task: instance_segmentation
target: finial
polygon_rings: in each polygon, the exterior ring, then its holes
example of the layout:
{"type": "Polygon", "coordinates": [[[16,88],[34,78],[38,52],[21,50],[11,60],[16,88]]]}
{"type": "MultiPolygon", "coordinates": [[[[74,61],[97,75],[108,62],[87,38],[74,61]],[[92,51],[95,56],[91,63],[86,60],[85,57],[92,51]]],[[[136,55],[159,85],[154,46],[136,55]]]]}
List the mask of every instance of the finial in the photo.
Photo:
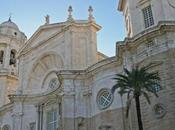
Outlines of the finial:
{"type": "Polygon", "coordinates": [[[12,12],[11,14],[10,12],[8,21],[11,22],[12,12]]]}
{"type": "Polygon", "coordinates": [[[51,16],[47,15],[45,17],[45,23],[46,25],[50,23],[50,17],[51,16]]]}
{"type": "Polygon", "coordinates": [[[73,21],[72,14],[73,11],[72,6],[69,6],[68,10],[69,16],[68,14],[68,19],[66,20],[70,21],[73,21]]]}
{"type": "Polygon", "coordinates": [[[92,6],[89,6],[88,13],[89,11],[89,15],[88,20],[90,21],[94,21],[95,20],[93,16],[93,10],[92,6]]]}

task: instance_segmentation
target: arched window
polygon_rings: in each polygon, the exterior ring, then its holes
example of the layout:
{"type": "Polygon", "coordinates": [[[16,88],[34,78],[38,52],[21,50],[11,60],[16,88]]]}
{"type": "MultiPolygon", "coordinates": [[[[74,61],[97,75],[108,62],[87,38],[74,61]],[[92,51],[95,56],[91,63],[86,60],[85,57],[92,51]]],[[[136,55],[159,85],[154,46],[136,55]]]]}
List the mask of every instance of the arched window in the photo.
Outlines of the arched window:
{"type": "Polygon", "coordinates": [[[0,64],[3,64],[4,52],[2,49],[0,52],[0,64]]]}
{"type": "Polygon", "coordinates": [[[15,65],[16,63],[16,50],[12,49],[10,55],[10,65],[15,65]]]}
{"type": "Polygon", "coordinates": [[[10,130],[10,126],[8,125],[4,125],[2,129],[3,130],[10,130]]]}

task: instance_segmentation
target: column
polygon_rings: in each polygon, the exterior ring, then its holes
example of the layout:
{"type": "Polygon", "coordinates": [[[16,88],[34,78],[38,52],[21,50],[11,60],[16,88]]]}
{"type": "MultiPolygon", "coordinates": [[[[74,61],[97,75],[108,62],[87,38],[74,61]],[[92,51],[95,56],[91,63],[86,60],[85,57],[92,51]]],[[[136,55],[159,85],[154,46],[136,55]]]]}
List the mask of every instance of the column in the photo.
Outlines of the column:
{"type": "Polygon", "coordinates": [[[4,68],[8,69],[9,68],[10,56],[10,46],[8,44],[5,50],[5,54],[4,63],[4,68]]]}

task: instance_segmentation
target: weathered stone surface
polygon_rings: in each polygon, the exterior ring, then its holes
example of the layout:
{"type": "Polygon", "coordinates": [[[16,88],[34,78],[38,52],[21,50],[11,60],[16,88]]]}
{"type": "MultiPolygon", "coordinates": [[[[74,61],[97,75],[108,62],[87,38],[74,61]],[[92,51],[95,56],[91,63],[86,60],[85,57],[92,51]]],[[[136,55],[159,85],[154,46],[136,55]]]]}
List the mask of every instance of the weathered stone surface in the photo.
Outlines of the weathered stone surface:
{"type": "Polygon", "coordinates": [[[12,28],[8,30],[8,35],[3,33],[7,32],[0,27],[0,50],[4,50],[4,60],[0,67],[0,129],[8,128],[14,130],[30,130],[32,125],[38,130],[48,130],[48,113],[55,110],[57,119],[56,123],[59,130],[138,130],[138,127],[135,106],[133,101],[128,119],[125,115],[126,96],[121,97],[117,92],[114,93],[113,100],[109,107],[101,110],[97,103],[98,92],[104,88],[111,89],[116,82],[113,79],[117,73],[123,73],[123,68],[126,67],[129,69],[136,65],[143,66],[153,63],[154,67],[149,71],[158,72],[161,79],[161,84],[162,90],[158,92],[159,97],[157,98],[150,94],[152,104],[148,105],[145,99],[141,97],[142,118],[143,122],[144,130],[174,130],[175,112],[175,31],[175,17],[173,11],[164,0],[159,0],[149,1],[145,0],[143,1],[133,0],[131,4],[128,0],[125,2],[120,1],[120,9],[126,15],[131,15],[131,23],[132,28],[130,38],[127,38],[123,41],[118,43],[116,47],[116,55],[109,58],[103,54],[97,51],[96,32],[102,28],[95,22],[92,13],[92,7],[89,11],[89,20],[76,20],[72,18],[72,7],[69,7],[69,16],[67,21],[62,23],[50,24],[48,18],[45,24],[39,27],[32,37],[26,41],[25,36],[14,24],[10,25],[12,28]],[[140,8],[150,4],[154,5],[155,26],[145,30],[142,21],[137,19],[141,17],[140,8]],[[9,65],[11,49],[15,49],[18,53],[16,66],[9,65]],[[166,111],[162,116],[156,115],[154,108],[158,103],[166,111]],[[13,30],[20,34],[16,38],[13,34],[13,30]],[[169,12],[166,17],[159,15],[169,12]],[[165,10],[160,11],[160,4],[165,10]],[[56,82],[50,82],[56,78],[56,82]]]}

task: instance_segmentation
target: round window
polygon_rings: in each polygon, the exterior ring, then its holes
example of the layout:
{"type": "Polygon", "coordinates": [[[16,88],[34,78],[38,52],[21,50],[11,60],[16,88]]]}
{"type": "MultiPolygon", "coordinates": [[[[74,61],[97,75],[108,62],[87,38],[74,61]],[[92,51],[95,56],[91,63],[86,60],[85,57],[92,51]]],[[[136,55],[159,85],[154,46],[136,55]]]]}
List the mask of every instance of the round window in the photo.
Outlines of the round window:
{"type": "Polygon", "coordinates": [[[59,84],[59,82],[57,78],[55,78],[51,80],[49,84],[49,87],[52,89],[58,86],[59,84]]]}
{"type": "Polygon", "coordinates": [[[166,109],[164,105],[163,104],[159,104],[159,103],[155,105],[154,104],[153,110],[156,118],[162,118],[166,113],[166,109]]]}
{"type": "Polygon", "coordinates": [[[111,89],[102,89],[98,92],[97,97],[97,104],[99,108],[100,109],[104,109],[108,108],[111,104],[113,100],[113,95],[110,90],[111,89]]]}

